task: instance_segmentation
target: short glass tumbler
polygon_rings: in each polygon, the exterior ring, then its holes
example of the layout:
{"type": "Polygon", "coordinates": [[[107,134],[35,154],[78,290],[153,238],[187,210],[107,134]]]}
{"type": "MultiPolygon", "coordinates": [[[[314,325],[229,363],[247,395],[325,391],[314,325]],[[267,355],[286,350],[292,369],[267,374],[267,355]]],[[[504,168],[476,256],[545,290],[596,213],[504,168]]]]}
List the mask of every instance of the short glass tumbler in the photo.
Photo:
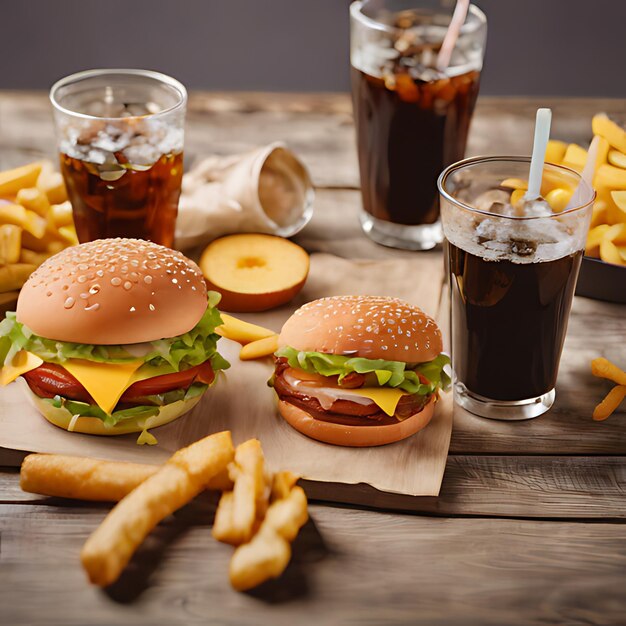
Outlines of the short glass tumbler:
{"type": "Polygon", "coordinates": [[[450,301],[450,330],[455,402],[479,416],[497,419],[514,420],[533,418],[549,410],[555,399],[555,385],[575,287],[585,245],[595,193],[575,171],[547,163],[543,172],[542,196],[557,188],[573,198],[565,209],[557,213],[545,202],[526,204],[511,200],[512,191],[506,179],[527,179],[530,159],[525,157],[478,157],[456,163],[445,170],[438,180],[450,301]]]}
{"type": "Polygon", "coordinates": [[[71,202],[78,237],[81,242],[110,237],[129,237],[145,239],[170,247],[174,244],[175,226],[183,172],[183,152],[184,124],[187,94],[182,84],[172,78],[156,72],[130,69],[84,71],[59,80],[51,89],[50,97],[54,110],[61,169],[71,202]]]}

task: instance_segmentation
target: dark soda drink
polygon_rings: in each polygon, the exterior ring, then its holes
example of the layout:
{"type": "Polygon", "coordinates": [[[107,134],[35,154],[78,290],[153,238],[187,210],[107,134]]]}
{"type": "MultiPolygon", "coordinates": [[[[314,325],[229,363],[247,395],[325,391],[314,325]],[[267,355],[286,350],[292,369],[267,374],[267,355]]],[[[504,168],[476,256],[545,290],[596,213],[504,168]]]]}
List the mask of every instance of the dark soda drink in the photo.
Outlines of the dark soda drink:
{"type": "Polygon", "coordinates": [[[442,241],[436,180],[443,168],[464,157],[469,126],[478,94],[486,37],[486,17],[479,9],[471,4],[457,38],[446,40],[451,20],[450,5],[443,2],[410,2],[394,0],[360,0],[351,4],[351,82],[363,207],[359,217],[364,232],[376,242],[393,247],[415,250],[431,249],[442,241]]]}
{"type": "Polygon", "coordinates": [[[447,168],[438,180],[450,303],[450,332],[455,401],[464,408],[483,417],[508,420],[531,419],[548,411],[554,402],[556,381],[578,274],[586,241],[594,192],[573,170],[547,163],[543,167],[540,197],[527,198],[509,186],[510,180],[528,181],[530,158],[493,156],[467,159],[447,168]],[[567,207],[553,205],[553,189],[571,196],[567,207]]]}
{"type": "Polygon", "coordinates": [[[554,389],[577,277],[583,254],[582,249],[557,259],[540,262],[516,262],[509,259],[489,260],[446,241],[451,303],[452,360],[455,376],[473,394],[494,400],[515,401],[538,397],[554,389]]]}
{"type": "Polygon", "coordinates": [[[464,157],[469,126],[478,93],[480,72],[472,71],[454,77],[444,77],[428,82],[412,78],[408,72],[384,78],[372,76],[352,67],[352,88],[363,205],[364,210],[375,218],[403,225],[431,224],[439,218],[437,179],[443,168],[464,157]]]}
{"type": "Polygon", "coordinates": [[[102,238],[120,237],[145,239],[170,247],[174,245],[175,228],[183,171],[184,120],[187,96],[184,86],[170,76],[147,70],[87,70],[64,78],[53,85],[50,96],[53,105],[61,170],[72,206],[77,235],[80,243],[102,238]]]}
{"type": "Polygon", "coordinates": [[[115,153],[116,165],[110,167],[105,164],[86,161],[61,152],[60,157],[61,168],[73,209],[74,220],[78,237],[81,243],[99,238],[126,237],[146,239],[169,247],[173,247],[175,224],[183,171],[183,153],[162,154],[154,163],[141,165],[127,162],[122,153],[115,153]]]}

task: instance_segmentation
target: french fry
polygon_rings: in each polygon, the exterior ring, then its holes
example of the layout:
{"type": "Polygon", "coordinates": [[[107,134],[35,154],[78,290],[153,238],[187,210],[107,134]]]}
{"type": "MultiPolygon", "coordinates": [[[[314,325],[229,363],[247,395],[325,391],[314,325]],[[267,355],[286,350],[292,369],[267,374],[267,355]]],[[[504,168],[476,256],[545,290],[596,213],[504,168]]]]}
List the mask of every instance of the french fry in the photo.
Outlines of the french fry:
{"type": "Polygon", "coordinates": [[[619,250],[611,240],[604,238],[600,244],[599,250],[600,258],[604,261],[616,265],[626,265],[622,260],[619,250]]]}
{"type": "Polygon", "coordinates": [[[34,236],[26,230],[23,231],[22,236],[22,245],[31,250],[38,252],[49,252],[56,253],[67,246],[60,239],[58,234],[51,232],[46,222],[43,235],[40,237],[34,236]]]}
{"type": "Polygon", "coordinates": [[[597,169],[594,181],[594,186],[605,187],[614,190],[626,190],[626,170],[607,164],[603,164],[597,169]]]}
{"type": "Polygon", "coordinates": [[[72,207],[69,201],[66,201],[59,204],[55,204],[51,205],[50,212],[55,226],[60,227],[73,225],[73,220],[72,207]]]}
{"type": "Polygon", "coordinates": [[[276,500],[286,498],[299,479],[299,476],[289,471],[282,471],[276,473],[273,478],[271,492],[271,498],[272,502],[276,500]]]}
{"type": "Polygon", "coordinates": [[[500,183],[500,186],[506,188],[516,190],[514,189],[519,189],[528,190],[528,183],[526,180],[515,178],[507,178],[500,183]]]}
{"type": "Polygon", "coordinates": [[[10,224],[4,224],[0,226],[0,265],[12,264],[20,261],[21,241],[22,229],[18,226],[10,224]]]}
{"type": "Polygon", "coordinates": [[[46,230],[46,220],[36,213],[25,208],[19,204],[4,204],[0,206],[0,223],[18,225],[34,237],[39,238],[43,237],[46,230]]]}
{"type": "Polygon", "coordinates": [[[41,171],[36,181],[36,187],[45,193],[51,205],[63,203],[68,200],[66,188],[62,175],[54,170],[54,167],[51,162],[45,161],[42,166],[41,171]]]}
{"type": "Polygon", "coordinates": [[[288,541],[270,529],[263,529],[249,543],[239,546],[235,551],[231,559],[229,569],[229,576],[232,587],[238,591],[244,591],[255,587],[269,579],[279,577],[286,568],[291,558],[291,547],[288,541]]]}
{"type": "Polygon", "coordinates": [[[216,328],[216,332],[222,336],[242,344],[243,345],[263,339],[275,335],[274,331],[244,321],[224,313],[221,314],[223,324],[216,328]]]}
{"type": "MultiPolygon", "coordinates": [[[[307,500],[302,488],[297,486],[292,488],[286,496],[275,501],[270,505],[258,532],[249,543],[243,544],[236,549],[230,563],[229,573],[231,584],[236,590],[243,591],[256,586],[269,579],[279,577],[287,566],[291,557],[291,549],[290,542],[294,540],[300,529],[308,520],[307,500]]],[[[278,492],[282,488],[272,488],[278,492]]]]}
{"type": "Polygon", "coordinates": [[[89,538],[81,551],[81,560],[91,582],[101,586],[111,585],[117,579],[137,548],[154,527],[164,518],[190,501],[203,490],[211,479],[221,473],[233,459],[234,453],[230,431],[225,431],[202,439],[178,451],[155,473],[118,503],[89,538]]]}
{"type": "Polygon", "coordinates": [[[601,113],[594,116],[592,120],[592,130],[594,135],[598,135],[606,139],[611,146],[623,153],[626,153],[626,131],[617,124],[608,118],[607,114],[601,113]]]}
{"type": "Polygon", "coordinates": [[[0,172],[0,196],[15,196],[21,188],[34,186],[42,169],[43,162],[34,162],[29,164],[10,170],[0,172]]]}
{"type": "Polygon", "coordinates": [[[78,245],[79,242],[76,231],[73,225],[62,226],[58,228],[59,235],[66,241],[69,246],[78,245]]]}
{"type": "Polygon", "coordinates": [[[278,349],[278,334],[272,334],[274,335],[246,344],[241,348],[239,356],[241,360],[252,360],[270,356],[278,349]]]}
{"type": "Polygon", "coordinates": [[[614,412],[624,399],[626,396],[626,385],[616,385],[607,395],[601,403],[597,405],[593,413],[593,420],[598,421],[602,421],[606,419],[614,412]]]}
{"type": "Polygon", "coordinates": [[[607,156],[607,162],[612,165],[622,168],[626,168],[626,154],[623,153],[616,150],[609,150],[607,156]]]}
{"type": "Polygon", "coordinates": [[[31,454],[24,459],[20,473],[20,485],[23,491],[58,497],[97,501],[119,501],[148,478],[158,471],[159,466],[133,463],[105,461],[81,457],[47,454],[31,454]]]}
{"type": "Polygon", "coordinates": [[[265,479],[264,466],[264,459],[260,443],[257,439],[251,439],[239,445],[236,449],[233,463],[229,468],[229,474],[234,483],[233,491],[223,493],[218,506],[212,531],[213,536],[219,541],[235,545],[239,545],[249,540],[254,532],[257,519],[264,510],[269,495],[265,479]]]}
{"type": "Polygon", "coordinates": [[[626,385],[626,372],[614,364],[604,357],[600,357],[593,360],[591,364],[591,368],[593,376],[604,378],[612,381],[620,385],[626,385]]]}
{"type": "Polygon", "coordinates": [[[587,157],[587,150],[576,144],[569,144],[563,157],[562,165],[566,166],[579,172],[584,168],[587,157]]]}
{"type": "MultiPolygon", "coordinates": [[[[20,486],[24,491],[43,495],[84,500],[118,502],[140,484],[158,471],[159,467],[155,465],[108,461],[81,457],[50,454],[30,454],[23,460],[20,475],[20,486]]],[[[214,490],[233,489],[226,470],[208,482],[207,489],[214,490]]]]}
{"type": "Polygon", "coordinates": [[[21,263],[25,263],[32,264],[38,266],[40,265],[51,256],[51,253],[43,252],[37,252],[30,250],[27,248],[22,248],[20,252],[19,261],[21,263]]]}
{"type": "Polygon", "coordinates": [[[32,273],[37,267],[36,265],[24,263],[16,263],[3,266],[0,266],[0,293],[6,292],[20,289],[32,273]]]}
{"type": "Polygon", "coordinates": [[[32,211],[45,218],[50,209],[50,203],[45,193],[36,187],[21,188],[16,195],[16,202],[24,207],[24,208],[32,211]]]}
{"type": "Polygon", "coordinates": [[[301,487],[295,486],[291,490],[287,496],[272,503],[269,507],[263,524],[268,525],[284,538],[291,542],[295,539],[299,530],[306,522],[308,518],[306,495],[301,487]]]}
{"type": "Polygon", "coordinates": [[[547,162],[559,164],[563,159],[564,156],[567,149],[567,144],[564,142],[556,140],[549,140],[547,146],[545,156],[545,161],[547,162]]]}

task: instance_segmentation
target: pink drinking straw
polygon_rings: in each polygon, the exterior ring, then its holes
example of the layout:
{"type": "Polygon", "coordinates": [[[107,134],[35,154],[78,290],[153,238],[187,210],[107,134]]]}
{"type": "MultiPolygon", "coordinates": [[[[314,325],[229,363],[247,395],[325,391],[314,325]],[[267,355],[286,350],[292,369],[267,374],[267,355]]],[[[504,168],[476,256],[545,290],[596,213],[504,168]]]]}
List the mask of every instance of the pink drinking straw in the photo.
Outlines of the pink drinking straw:
{"type": "Polygon", "coordinates": [[[450,64],[451,57],[462,26],[464,24],[469,8],[470,0],[457,0],[453,15],[439,52],[436,63],[436,69],[441,72],[444,72],[450,64]]]}

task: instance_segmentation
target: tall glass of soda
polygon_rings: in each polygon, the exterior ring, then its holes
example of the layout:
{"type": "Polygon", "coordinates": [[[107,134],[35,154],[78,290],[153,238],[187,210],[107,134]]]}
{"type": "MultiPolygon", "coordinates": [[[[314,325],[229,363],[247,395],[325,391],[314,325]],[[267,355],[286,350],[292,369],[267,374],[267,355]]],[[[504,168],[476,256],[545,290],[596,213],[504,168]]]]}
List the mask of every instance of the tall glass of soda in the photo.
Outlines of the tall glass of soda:
{"type": "Polygon", "coordinates": [[[424,0],[359,0],[351,4],[351,61],[352,93],[363,207],[359,217],[364,232],[376,242],[393,247],[415,250],[430,249],[442,241],[437,180],[441,170],[464,156],[469,126],[478,92],[487,32],[486,18],[480,9],[471,4],[448,63],[444,68],[436,61],[451,20],[450,3],[424,0]]]}
{"type": "Polygon", "coordinates": [[[450,330],[455,401],[471,412],[484,417],[511,420],[534,418],[549,410],[554,401],[556,380],[577,278],[584,250],[595,193],[575,171],[559,166],[545,163],[540,198],[532,201],[525,200],[525,184],[528,178],[530,159],[525,157],[479,157],[455,163],[442,173],[438,182],[441,198],[441,210],[450,299],[450,330]]]}
{"type": "Polygon", "coordinates": [[[184,124],[187,96],[184,86],[176,80],[157,72],[129,69],[84,71],[59,80],[51,89],[50,98],[53,105],[61,169],[67,188],[79,240],[83,242],[110,237],[129,237],[147,239],[169,247],[173,245],[176,219],[183,172],[183,152],[184,124]]]}

